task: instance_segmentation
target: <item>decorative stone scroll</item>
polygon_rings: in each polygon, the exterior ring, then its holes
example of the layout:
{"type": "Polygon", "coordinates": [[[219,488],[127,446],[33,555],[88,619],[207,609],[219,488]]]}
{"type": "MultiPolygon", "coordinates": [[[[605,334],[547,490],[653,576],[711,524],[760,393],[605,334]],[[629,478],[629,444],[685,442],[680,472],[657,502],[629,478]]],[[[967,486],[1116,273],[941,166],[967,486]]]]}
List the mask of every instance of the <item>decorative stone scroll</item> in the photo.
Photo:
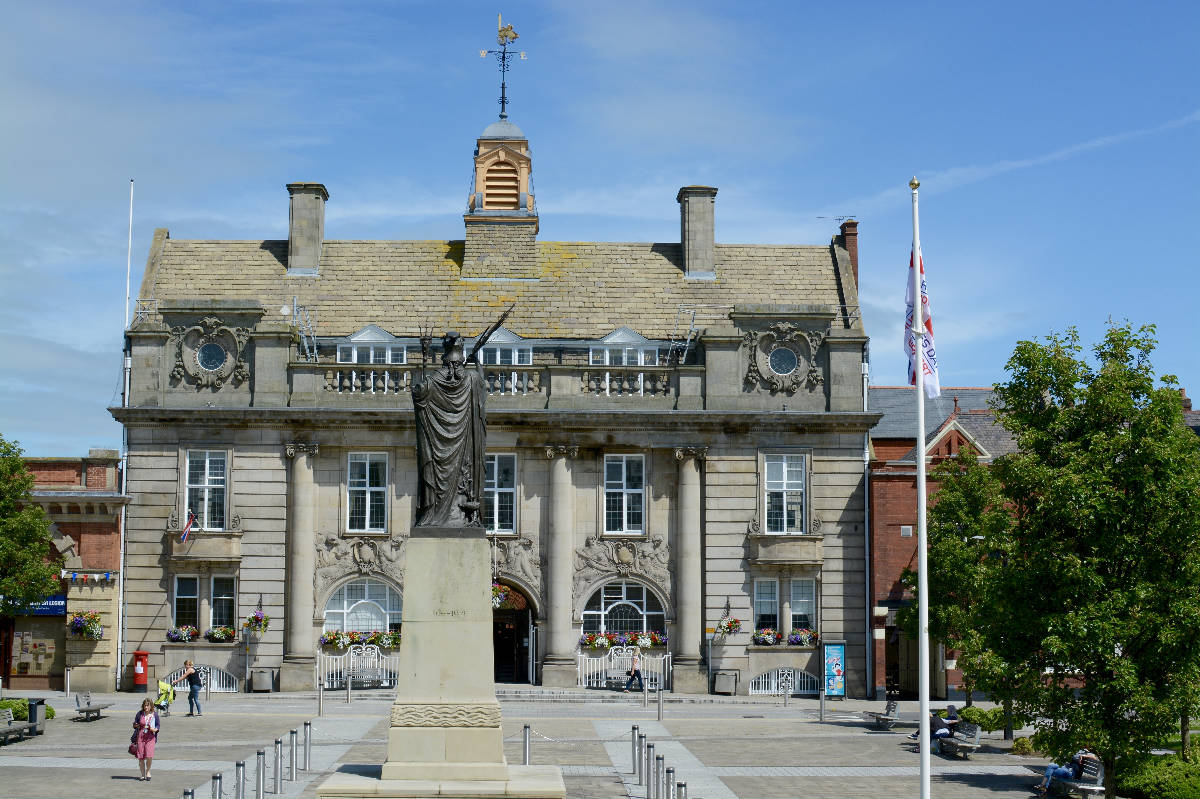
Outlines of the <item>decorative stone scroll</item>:
{"type": "Polygon", "coordinates": [[[747,331],[743,337],[747,352],[747,367],[744,379],[745,385],[753,387],[762,386],[774,393],[781,392],[792,395],[802,386],[812,389],[824,382],[823,374],[816,364],[816,355],[823,344],[826,336],[825,331],[804,329],[795,324],[787,322],[777,322],[760,331],[747,331]],[[785,360],[794,362],[793,368],[787,374],[782,374],[771,368],[772,356],[777,350],[784,350],[791,354],[785,360]]]}
{"type": "Polygon", "coordinates": [[[511,576],[540,594],[542,584],[542,572],[537,544],[533,538],[521,536],[516,538],[508,538],[494,537],[491,542],[495,553],[495,561],[499,576],[511,576]]]}
{"type": "Polygon", "coordinates": [[[391,708],[390,727],[498,727],[501,722],[501,712],[498,704],[478,703],[476,704],[393,704],[391,708]]]}
{"type": "Polygon", "coordinates": [[[544,448],[546,458],[551,460],[557,457],[565,457],[569,459],[574,459],[578,456],[579,447],[574,445],[546,445],[544,448]]]}
{"type": "Polygon", "coordinates": [[[288,458],[293,458],[298,454],[306,454],[313,458],[319,453],[319,445],[316,443],[291,443],[286,445],[285,452],[288,458]]]}
{"type": "Polygon", "coordinates": [[[176,326],[171,329],[170,338],[175,346],[175,363],[169,378],[175,383],[189,380],[199,389],[203,388],[220,389],[227,381],[236,387],[250,378],[250,370],[245,358],[245,351],[249,338],[249,329],[242,327],[228,327],[217,317],[204,317],[199,324],[190,327],[176,326]]]}
{"type": "Polygon", "coordinates": [[[706,459],[708,448],[707,446],[685,446],[674,448],[674,455],[676,460],[681,461],[687,458],[694,458],[702,461],[706,459]]]}
{"type": "Polygon", "coordinates": [[[638,541],[625,539],[609,540],[593,537],[588,538],[585,546],[575,551],[575,569],[573,591],[579,604],[582,592],[599,578],[614,571],[622,577],[640,577],[660,587],[668,597],[671,593],[672,579],[669,567],[669,549],[664,536],[656,536],[648,541],[638,541]]]}
{"type": "MultiPolygon", "coordinates": [[[[243,532],[242,525],[242,520],[239,513],[235,511],[230,511],[225,528],[219,532],[239,533],[243,532]]],[[[168,531],[175,532],[181,531],[181,521],[177,510],[172,509],[168,517],[166,527],[168,531]]]]}
{"type": "Polygon", "coordinates": [[[313,578],[315,595],[320,598],[328,587],[353,574],[366,575],[384,574],[402,588],[404,579],[405,548],[407,537],[378,540],[370,537],[344,537],[334,533],[328,533],[319,539],[316,545],[316,567],[313,578]]]}

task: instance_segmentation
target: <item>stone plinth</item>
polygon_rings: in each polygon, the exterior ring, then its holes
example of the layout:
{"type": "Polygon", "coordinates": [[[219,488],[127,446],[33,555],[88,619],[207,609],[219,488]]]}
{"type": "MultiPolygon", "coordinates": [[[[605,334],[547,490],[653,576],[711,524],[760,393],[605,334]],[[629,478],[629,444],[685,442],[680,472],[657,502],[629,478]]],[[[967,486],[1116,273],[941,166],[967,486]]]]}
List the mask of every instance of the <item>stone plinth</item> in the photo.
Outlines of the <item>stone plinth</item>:
{"type": "Polygon", "coordinates": [[[317,791],[318,797],[538,797],[561,799],[566,793],[559,768],[509,766],[504,758],[500,707],[495,695],[490,559],[489,546],[482,528],[415,527],[408,542],[404,602],[404,644],[399,648],[398,693],[390,712],[387,760],[376,777],[373,771],[340,772],[331,776],[317,791]]]}

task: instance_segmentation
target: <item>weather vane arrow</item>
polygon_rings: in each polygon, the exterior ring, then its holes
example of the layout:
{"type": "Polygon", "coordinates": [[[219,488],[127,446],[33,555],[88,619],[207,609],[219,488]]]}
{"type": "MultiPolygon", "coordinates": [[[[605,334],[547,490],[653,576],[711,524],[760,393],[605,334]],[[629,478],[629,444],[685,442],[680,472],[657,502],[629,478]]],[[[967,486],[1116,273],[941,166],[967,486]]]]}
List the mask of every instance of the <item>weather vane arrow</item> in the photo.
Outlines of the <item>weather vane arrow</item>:
{"type": "Polygon", "coordinates": [[[509,68],[509,61],[514,56],[519,56],[519,60],[526,60],[526,53],[522,51],[508,51],[508,45],[520,37],[513,28],[512,24],[504,25],[502,21],[502,15],[498,14],[498,27],[497,42],[502,49],[496,50],[480,50],[479,54],[482,59],[490,54],[496,56],[500,69],[502,79],[499,103],[501,107],[500,119],[504,120],[508,118],[507,112],[506,75],[509,68]]]}

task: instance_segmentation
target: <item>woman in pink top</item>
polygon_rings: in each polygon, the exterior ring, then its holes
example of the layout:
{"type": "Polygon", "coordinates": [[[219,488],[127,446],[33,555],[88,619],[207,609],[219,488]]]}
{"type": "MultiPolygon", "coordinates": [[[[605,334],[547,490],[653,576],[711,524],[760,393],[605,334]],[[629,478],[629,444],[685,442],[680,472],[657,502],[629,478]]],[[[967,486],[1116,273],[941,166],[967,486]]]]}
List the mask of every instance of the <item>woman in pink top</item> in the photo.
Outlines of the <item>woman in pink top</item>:
{"type": "Polygon", "coordinates": [[[139,780],[150,781],[151,777],[150,771],[155,750],[156,741],[159,730],[159,718],[151,700],[147,698],[142,703],[141,710],[136,714],[133,724],[134,728],[136,756],[139,762],[140,775],[139,780]]]}

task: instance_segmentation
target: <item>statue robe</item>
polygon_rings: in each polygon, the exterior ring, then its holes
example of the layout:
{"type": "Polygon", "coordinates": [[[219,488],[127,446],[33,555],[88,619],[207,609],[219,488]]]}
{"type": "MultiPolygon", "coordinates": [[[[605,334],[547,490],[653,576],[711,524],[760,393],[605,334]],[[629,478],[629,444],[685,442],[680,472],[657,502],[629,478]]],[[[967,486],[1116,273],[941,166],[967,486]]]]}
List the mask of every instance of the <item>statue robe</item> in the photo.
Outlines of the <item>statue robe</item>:
{"type": "Polygon", "coordinates": [[[418,465],[418,526],[482,526],[479,509],[484,487],[484,463],[486,387],[479,369],[464,365],[459,371],[460,376],[456,381],[445,367],[426,377],[413,389],[416,426],[418,465]]]}

